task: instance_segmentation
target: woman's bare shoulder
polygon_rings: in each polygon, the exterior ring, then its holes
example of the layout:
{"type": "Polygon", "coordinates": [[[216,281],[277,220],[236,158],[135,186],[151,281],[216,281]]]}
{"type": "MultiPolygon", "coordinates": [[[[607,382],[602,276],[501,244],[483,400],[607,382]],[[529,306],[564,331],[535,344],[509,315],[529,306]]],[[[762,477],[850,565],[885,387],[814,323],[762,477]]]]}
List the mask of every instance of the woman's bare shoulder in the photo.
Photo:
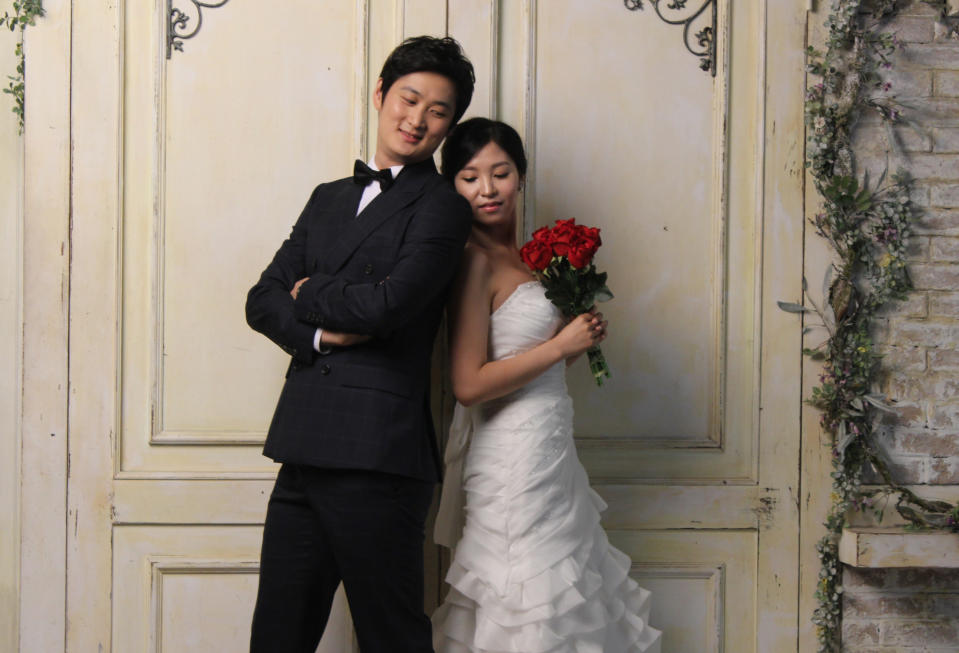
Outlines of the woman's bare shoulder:
{"type": "Polygon", "coordinates": [[[488,279],[492,272],[492,262],[488,252],[482,248],[471,243],[467,243],[461,262],[460,269],[461,276],[477,279],[488,279]]]}

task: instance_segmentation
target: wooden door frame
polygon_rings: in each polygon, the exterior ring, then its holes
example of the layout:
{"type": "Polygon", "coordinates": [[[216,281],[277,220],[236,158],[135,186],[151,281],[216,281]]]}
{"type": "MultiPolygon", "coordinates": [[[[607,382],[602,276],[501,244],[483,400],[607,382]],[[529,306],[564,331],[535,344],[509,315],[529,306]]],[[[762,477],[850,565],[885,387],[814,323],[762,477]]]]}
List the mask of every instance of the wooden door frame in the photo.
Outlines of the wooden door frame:
{"type": "MultiPolygon", "coordinates": [[[[0,102],[0,223],[0,375],[0,506],[0,650],[15,651],[18,645],[17,638],[19,603],[19,529],[20,416],[22,377],[22,313],[23,219],[23,139],[19,136],[17,118],[7,111],[10,99],[5,95],[0,102]]],[[[19,38],[19,34],[3,29],[0,33],[0,70],[11,72],[16,69],[15,44],[19,38]]]]}
{"type": "Polygon", "coordinates": [[[22,322],[22,368],[19,436],[20,483],[18,632],[14,634],[20,651],[54,651],[66,649],[66,556],[68,520],[66,505],[69,437],[67,407],[69,394],[68,357],[71,232],[70,227],[71,132],[70,115],[72,5],[70,0],[48,0],[43,4],[47,15],[26,31],[24,48],[29,65],[26,72],[26,123],[23,137],[22,322]]]}
{"type": "Polygon", "coordinates": [[[760,412],[760,456],[759,483],[761,503],[756,506],[760,538],[768,538],[768,543],[760,548],[760,577],[768,581],[759,588],[758,603],[790,607],[757,624],[757,651],[804,650],[799,629],[804,620],[800,596],[801,552],[802,462],[800,442],[801,382],[801,324],[793,316],[778,309],[776,302],[782,300],[796,301],[801,297],[805,200],[804,125],[806,1],[794,0],[788,3],[766,0],[765,126],[763,203],[762,346],[762,378],[760,412]],[[787,532],[767,528],[774,513],[796,525],[787,532]],[[784,477],[790,480],[777,496],[766,496],[762,489],[784,477]],[[791,563],[775,562],[780,545],[795,553],[791,563]],[[771,84],[777,92],[768,93],[771,84]]]}

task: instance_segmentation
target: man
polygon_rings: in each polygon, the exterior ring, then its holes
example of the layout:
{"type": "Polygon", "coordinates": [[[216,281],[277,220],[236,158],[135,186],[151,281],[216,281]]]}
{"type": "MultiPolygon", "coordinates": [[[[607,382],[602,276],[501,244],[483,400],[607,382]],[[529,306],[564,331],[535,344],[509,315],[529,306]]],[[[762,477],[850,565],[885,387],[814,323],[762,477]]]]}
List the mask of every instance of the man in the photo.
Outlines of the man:
{"type": "Polygon", "coordinates": [[[429,372],[431,351],[446,295],[470,229],[470,207],[437,173],[431,156],[470,103],[474,83],[473,68],[454,39],[419,37],[405,40],[386,60],[372,99],[378,115],[376,152],[368,169],[358,160],[353,177],[317,186],[286,241],[247,296],[247,322],[293,356],[263,451],[282,465],[268,506],[261,557],[260,582],[252,627],[251,652],[313,652],[324,630],[336,586],[343,581],[362,653],[432,652],[430,623],[423,611],[422,549],[425,519],[439,473],[439,458],[429,407],[429,372]]]}

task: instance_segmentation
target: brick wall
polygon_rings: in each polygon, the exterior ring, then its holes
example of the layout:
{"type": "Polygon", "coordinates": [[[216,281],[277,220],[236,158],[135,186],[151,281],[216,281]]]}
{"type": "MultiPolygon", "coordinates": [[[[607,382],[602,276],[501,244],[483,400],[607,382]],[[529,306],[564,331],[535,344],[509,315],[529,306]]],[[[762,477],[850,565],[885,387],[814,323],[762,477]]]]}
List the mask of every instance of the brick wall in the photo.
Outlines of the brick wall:
{"type": "Polygon", "coordinates": [[[888,75],[892,92],[907,108],[905,114],[916,122],[916,127],[900,126],[895,130],[902,152],[889,151],[886,130],[873,118],[865,117],[853,140],[860,170],[869,170],[873,180],[887,165],[890,170],[905,164],[917,180],[914,200],[924,211],[911,244],[909,266],[916,291],[887,310],[876,332],[888,373],[883,390],[897,405],[897,414],[886,421],[882,429],[886,450],[895,463],[899,481],[917,484],[959,484],[959,41],[936,22],[934,9],[917,1],[908,5],[890,26],[905,43],[888,75]]]}
{"type": "MultiPolygon", "coordinates": [[[[860,170],[869,170],[872,180],[885,166],[893,170],[904,162],[917,181],[914,200],[925,210],[910,249],[910,270],[916,291],[884,313],[876,332],[888,373],[882,390],[896,403],[896,414],[885,420],[880,435],[898,481],[911,484],[940,485],[959,484],[959,41],[935,20],[935,10],[915,0],[904,7],[891,27],[905,44],[886,77],[892,86],[889,92],[897,96],[919,128],[899,127],[894,131],[902,151],[888,147],[888,133],[873,117],[864,118],[853,142],[860,170]]],[[[882,653],[921,651],[959,651],[959,570],[909,569],[887,570],[845,570],[843,649],[852,653],[882,653]]]]}
{"type": "Polygon", "coordinates": [[[862,570],[847,568],[844,574],[843,637],[844,650],[848,653],[880,653],[932,651],[941,652],[959,650],[959,574],[951,570],[915,569],[862,570]]]}

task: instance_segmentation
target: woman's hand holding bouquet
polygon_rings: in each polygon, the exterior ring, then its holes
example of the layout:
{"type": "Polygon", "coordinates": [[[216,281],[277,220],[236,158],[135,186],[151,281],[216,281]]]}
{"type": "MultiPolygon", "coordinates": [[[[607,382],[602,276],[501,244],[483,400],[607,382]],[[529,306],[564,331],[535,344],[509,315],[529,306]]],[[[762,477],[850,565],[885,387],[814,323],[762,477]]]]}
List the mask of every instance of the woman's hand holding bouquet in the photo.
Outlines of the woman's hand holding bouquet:
{"type": "MultiPolygon", "coordinates": [[[[606,284],[607,273],[597,272],[593,263],[593,257],[602,243],[598,228],[577,225],[574,218],[557,221],[553,227],[542,227],[534,232],[531,240],[522,247],[520,253],[523,260],[546,288],[546,296],[569,319],[591,311],[595,303],[610,300],[613,296],[606,284]]],[[[597,384],[601,386],[604,378],[610,377],[609,368],[598,344],[587,350],[590,369],[597,384]]]]}

